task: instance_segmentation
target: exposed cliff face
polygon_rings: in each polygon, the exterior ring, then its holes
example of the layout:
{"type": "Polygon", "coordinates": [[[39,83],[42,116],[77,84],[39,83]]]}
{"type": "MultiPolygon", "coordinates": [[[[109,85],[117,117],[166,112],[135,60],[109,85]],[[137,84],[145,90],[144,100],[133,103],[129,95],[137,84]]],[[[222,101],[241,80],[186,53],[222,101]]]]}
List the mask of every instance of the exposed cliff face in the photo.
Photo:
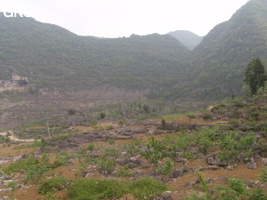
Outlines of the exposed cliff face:
{"type": "Polygon", "coordinates": [[[27,77],[22,77],[15,74],[12,74],[12,76],[11,80],[0,80],[0,92],[7,91],[16,91],[23,92],[28,90],[30,85],[27,77]]]}

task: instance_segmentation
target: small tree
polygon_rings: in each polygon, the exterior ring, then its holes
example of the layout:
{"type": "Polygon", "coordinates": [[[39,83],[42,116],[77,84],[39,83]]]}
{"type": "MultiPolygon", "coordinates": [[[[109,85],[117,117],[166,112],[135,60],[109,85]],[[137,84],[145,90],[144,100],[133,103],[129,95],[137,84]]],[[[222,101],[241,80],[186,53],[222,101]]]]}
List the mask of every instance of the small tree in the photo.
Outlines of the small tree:
{"type": "Polygon", "coordinates": [[[245,77],[244,81],[249,87],[252,95],[255,95],[260,87],[264,87],[264,82],[266,78],[265,74],[265,70],[263,65],[260,59],[258,58],[253,58],[248,64],[245,70],[245,77]]]}
{"type": "Polygon", "coordinates": [[[76,111],[74,108],[70,108],[67,110],[68,114],[69,115],[75,115],[76,111]]]}
{"type": "Polygon", "coordinates": [[[100,118],[103,119],[106,117],[105,113],[101,112],[100,114],[100,118]]]}

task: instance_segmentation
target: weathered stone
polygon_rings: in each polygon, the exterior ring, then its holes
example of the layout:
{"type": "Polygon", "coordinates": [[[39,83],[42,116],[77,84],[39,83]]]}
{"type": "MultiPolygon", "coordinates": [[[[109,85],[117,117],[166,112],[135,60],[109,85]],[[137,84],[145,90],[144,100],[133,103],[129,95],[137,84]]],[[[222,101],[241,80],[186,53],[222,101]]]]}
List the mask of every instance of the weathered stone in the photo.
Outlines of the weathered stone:
{"type": "Polygon", "coordinates": [[[178,152],[177,151],[176,156],[174,160],[176,162],[183,162],[185,159],[182,157],[183,153],[182,152],[178,152]]]}
{"type": "Polygon", "coordinates": [[[211,165],[224,166],[228,166],[229,164],[229,162],[227,160],[223,161],[222,160],[218,158],[217,154],[213,154],[209,156],[208,155],[206,162],[207,160],[207,163],[211,165]]]}
{"type": "Polygon", "coordinates": [[[249,161],[246,165],[247,168],[252,169],[257,169],[257,165],[253,157],[252,159],[251,157],[250,162],[249,161]]]}
{"type": "Polygon", "coordinates": [[[177,178],[183,176],[183,170],[181,169],[175,169],[171,174],[171,178],[177,178]]]}
{"type": "Polygon", "coordinates": [[[262,158],[263,164],[265,166],[267,166],[267,158],[262,158]]]}

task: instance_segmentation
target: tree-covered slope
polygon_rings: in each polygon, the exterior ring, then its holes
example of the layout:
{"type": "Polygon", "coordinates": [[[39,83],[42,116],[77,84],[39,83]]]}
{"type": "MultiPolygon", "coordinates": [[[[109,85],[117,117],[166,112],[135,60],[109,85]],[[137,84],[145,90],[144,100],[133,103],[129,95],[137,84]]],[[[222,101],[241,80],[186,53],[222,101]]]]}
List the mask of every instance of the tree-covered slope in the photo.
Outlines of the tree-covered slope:
{"type": "Polygon", "coordinates": [[[191,81],[182,87],[177,86],[176,90],[182,91],[189,96],[201,99],[217,99],[232,95],[233,94],[239,94],[242,88],[245,68],[248,62],[254,57],[259,57],[266,66],[267,62],[267,0],[251,0],[234,14],[230,20],[220,24],[210,31],[210,32],[197,47],[193,50],[194,62],[191,75],[191,81]]]}
{"type": "Polygon", "coordinates": [[[191,50],[192,50],[202,41],[203,37],[201,37],[189,31],[183,30],[176,30],[178,31],[169,32],[168,34],[176,38],[177,39],[183,44],[191,50]]]}
{"type": "Polygon", "coordinates": [[[37,88],[58,86],[60,88],[75,90],[84,89],[94,86],[107,85],[138,90],[147,90],[155,88],[166,88],[177,82],[177,77],[182,77],[182,72],[187,66],[187,60],[191,57],[191,52],[178,41],[174,38],[168,35],[163,35],[155,34],[144,36],[133,35],[128,38],[106,39],[91,37],[86,37],[78,36],[64,29],[54,25],[41,23],[31,18],[6,18],[1,14],[0,45],[0,79],[8,79],[12,72],[28,77],[31,83],[35,83],[37,88]]]}

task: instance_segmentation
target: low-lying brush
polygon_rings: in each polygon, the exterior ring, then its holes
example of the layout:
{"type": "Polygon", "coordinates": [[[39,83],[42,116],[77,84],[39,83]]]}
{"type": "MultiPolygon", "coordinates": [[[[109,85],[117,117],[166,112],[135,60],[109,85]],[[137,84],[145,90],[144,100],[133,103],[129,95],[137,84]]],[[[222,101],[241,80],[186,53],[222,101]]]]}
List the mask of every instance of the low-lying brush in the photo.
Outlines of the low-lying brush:
{"type": "Polygon", "coordinates": [[[166,185],[155,180],[151,178],[143,178],[138,180],[129,182],[123,183],[116,179],[107,179],[103,180],[93,179],[82,179],[78,180],[69,187],[67,193],[67,199],[72,200],[89,200],[108,199],[112,199],[119,198],[126,194],[132,193],[135,198],[143,200],[147,199],[151,196],[158,196],[168,189],[166,185]]]}
{"type": "Polygon", "coordinates": [[[49,179],[45,181],[39,186],[38,191],[39,194],[44,194],[51,193],[62,190],[67,187],[70,183],[71,181],[66,179],[65,177],[56,177],[49,179]]]}

